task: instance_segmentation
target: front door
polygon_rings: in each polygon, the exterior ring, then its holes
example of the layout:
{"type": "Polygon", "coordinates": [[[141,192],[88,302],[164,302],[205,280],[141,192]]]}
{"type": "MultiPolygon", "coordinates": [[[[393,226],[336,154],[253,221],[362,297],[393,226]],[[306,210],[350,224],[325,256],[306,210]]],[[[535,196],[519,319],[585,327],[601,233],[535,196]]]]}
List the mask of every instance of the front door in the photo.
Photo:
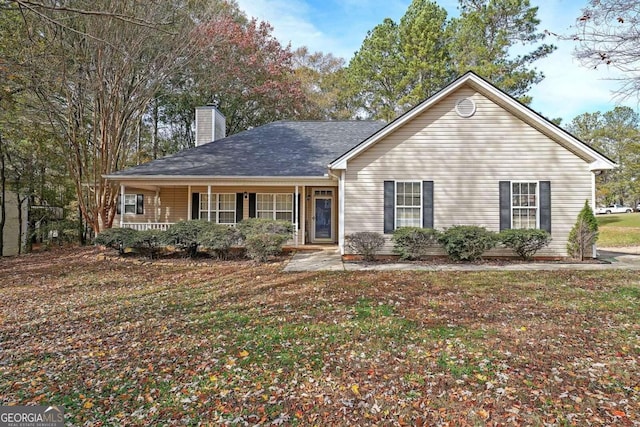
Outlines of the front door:
{"type": "Polygon", "coordinates": [[[334,242],[334,220],[333,209],[334,201],[333,190],[314,190],[313,201],[313,210],[312,217],[313,221],[312,232],[312,241],[315,243],[334,242]]]}

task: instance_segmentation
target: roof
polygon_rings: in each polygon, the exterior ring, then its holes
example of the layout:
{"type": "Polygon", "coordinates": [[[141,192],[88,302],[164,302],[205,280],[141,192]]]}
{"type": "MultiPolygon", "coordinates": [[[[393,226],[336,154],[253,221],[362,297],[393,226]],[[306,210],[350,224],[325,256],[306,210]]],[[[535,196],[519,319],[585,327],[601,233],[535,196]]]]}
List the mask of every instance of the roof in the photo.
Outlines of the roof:
{"type": "Polygon", "coordinates": [[[611,159],[586,144],[568,132],[548,120],[533,110],[513,98],[473,72],[469,71],[434,95],[396,119],[380,130],[332,161],[329,165],[330,169],[346,169],[349,160],[355,157],[440,101],[464,85],[468,85],[490,99],[499,104],[508,111],[519,117],[526,123],[542,132],[566,148],[582,157],[591,161],[590,170],[603,170],[612,169],[618,166],[611,159]]]}
{"type": "Polygon", "coordinates": [[[258,177],[270,176],[277,177],[323,177],[327,172],[327,165],[333,160],[373,134],[384,126],[384,122],[374,121],[278,121],[239,133],[196,147],[183,150],[175,154],[140,165],[123,170],[107,176],[109,178],[198,176],[207,177],[217,176],[258,177]]]}

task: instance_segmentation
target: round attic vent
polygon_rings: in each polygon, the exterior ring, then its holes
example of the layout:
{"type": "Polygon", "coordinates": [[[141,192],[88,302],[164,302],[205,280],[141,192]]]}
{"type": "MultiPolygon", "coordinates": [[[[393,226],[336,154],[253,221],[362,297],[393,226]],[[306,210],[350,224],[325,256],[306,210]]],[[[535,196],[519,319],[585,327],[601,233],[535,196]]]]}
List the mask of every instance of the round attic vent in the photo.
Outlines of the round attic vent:
{"type": "Polygon", "coordinates": [[[468,98],[462,98],[457,101],[455,105],[455,110],[458,115],[465,118],[470,117],[476,112],[476,104],[472,99],[468,98]]]}

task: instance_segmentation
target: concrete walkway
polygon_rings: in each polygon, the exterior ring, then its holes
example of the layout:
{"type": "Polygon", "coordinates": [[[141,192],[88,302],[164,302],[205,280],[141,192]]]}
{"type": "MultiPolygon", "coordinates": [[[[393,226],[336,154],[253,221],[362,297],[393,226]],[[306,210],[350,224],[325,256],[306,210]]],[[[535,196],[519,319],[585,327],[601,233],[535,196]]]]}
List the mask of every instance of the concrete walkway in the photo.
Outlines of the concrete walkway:
{"type": "Polygon", "coordinates": [[[343,271],[372,270],[379,271],[410,270],[433,271],[543,271],[566,270],[606,270],[617,269],[640,270],[640,247],[620,248],[608,248],[598,251],[599,258],[607,263],[574,263],[570,262],[528,263],[518,263],[501,265],[481,264],[421,264],[405,262],[385,263],[343,262],[338,249],[333,247],[327,249],[311,252],[302,251],[295,254],[283,270],[287,272],[308,271],[343,271]]]}

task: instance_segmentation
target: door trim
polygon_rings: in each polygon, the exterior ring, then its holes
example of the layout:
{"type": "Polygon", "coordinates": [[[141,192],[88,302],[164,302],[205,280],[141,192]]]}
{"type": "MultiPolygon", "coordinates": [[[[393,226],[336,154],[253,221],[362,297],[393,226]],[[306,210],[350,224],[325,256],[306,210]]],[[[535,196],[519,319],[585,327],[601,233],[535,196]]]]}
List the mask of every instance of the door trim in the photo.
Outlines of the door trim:
{"type": "Polygon", "coordinates": [[[318,188],[311,188],[312,195],[311,200],[312,204],[311,213],[311,234],[310,232],[311,239],[311,243],[334,243],[336,240],[336,189],[332,187],[330,188],[318,188]],[[331,200],[330,210],[331,208],[331,238],[317,238],[315,234],[316,232],[316,200],[331,200]]]}

